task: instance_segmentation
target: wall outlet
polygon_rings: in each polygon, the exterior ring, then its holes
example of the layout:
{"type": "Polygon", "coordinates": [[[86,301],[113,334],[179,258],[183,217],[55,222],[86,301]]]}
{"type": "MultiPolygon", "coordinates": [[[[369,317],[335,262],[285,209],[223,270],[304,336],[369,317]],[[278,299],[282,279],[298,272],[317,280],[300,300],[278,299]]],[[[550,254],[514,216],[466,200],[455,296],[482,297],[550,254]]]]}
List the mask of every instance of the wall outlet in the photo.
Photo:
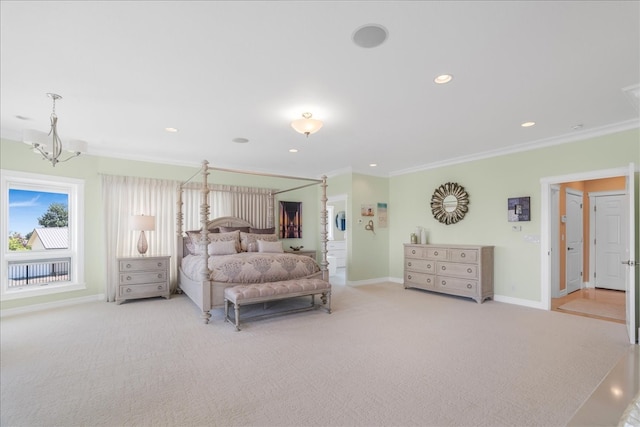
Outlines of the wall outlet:
{"type": "Polygon", "coordinates": [[[522,226],[517,225],[513,225],[512,227],[512,231],[517,232],[522,231],[522,226]]]}

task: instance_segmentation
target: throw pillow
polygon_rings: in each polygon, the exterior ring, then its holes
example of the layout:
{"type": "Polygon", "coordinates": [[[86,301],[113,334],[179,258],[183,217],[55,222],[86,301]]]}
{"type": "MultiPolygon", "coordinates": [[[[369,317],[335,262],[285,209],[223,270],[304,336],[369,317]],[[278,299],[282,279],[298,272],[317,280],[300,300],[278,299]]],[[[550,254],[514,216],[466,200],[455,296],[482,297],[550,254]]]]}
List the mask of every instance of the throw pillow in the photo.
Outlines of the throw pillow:
{"type": "Polygon", "coordinates": [[[271,253],[280,253],[284,252],[283,250],[282,243],[279,241],[275,242],[262,240],[257,240],[258,248],[258,252],[271,253]]]}
{"type": "Polygon", "coordinates": [[[237,253],[236,244],[235,240],[229,240],[227,241],[215,241],[209,244],[208,251],[209,255],[228,255],[237,253]]]}
{"type": "Polygon", "coordinates": [[[273,241],[278,241],[278,236],[274,234],[259,234],[240,232],[240,236],[241,248],[242,251],[248,252],[250,245],[257,248],[257,241],[260,240],[270,241],[275,242],[273,241]]]}

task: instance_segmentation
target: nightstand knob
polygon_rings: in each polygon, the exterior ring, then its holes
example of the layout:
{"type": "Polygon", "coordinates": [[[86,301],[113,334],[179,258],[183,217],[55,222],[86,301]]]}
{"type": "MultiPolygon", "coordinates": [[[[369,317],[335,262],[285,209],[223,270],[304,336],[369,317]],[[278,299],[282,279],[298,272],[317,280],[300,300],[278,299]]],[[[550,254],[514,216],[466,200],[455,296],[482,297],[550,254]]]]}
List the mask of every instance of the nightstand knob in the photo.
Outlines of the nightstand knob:
{"type": "Polygon", "coordinates": [[[158,278],[160,279],[164,276],[162,274],[158,274],[158,278]]]}
{"type": "Polygon", "coordinates": [[[431,269],[431,264],[427,264],[427,268],[430,269],[431,269]]]}
{"type": "Polygon", "coordinates": [[[409,275],[407,277],[409,280],[413,278],[411,277],[413,276],[409,275]]]}
{"type": "Polygon", "coordinates": [[[127,291],[125,292],[131,292],[131,288],[127,288],[127,291]]]}
{"type": "Polygon", "coordinates": [[[131,276],[127,276],[126,280],[131,280],[131,276]]]}
{"type": "Polygon", "coordinates": [[[413,255],[414,254],[417,252],[414,250],[411,251],[413,255]]]}
{"type": "Polygon", "coordinates": [[[466,256],[466,254],[465,253],[461,253],[461,258],[465,258],[466,256]]]}
{"type": "Polygon", "coordinates": [[[446,266],[442,266],[441,268],[443,271],[446,270],[446,266]]]}
{"type": "Polygon", "coordinates": [[[468,273],[472,273],[473,270],[470,268],[468,268],[467,271],[468,273]]]}
{"type": "Polygon", "coordinates": [[[162,285],[158,285],[157,289],[160,290],[164,289],[163,288],[163,286],[162,285]]]}
{"type": "Polygon", "coordinates": [[[467,284],[467,288],[470,289],[472,288],[472,285],[471,284],[467,284]]]}
{"type": "Polygon", "coordinates": [[[127,264],[126,267],[127,268],[131,268],[132,267],[131,264],[127,264]]]}
{"type": "Polygon", "coordinates": [[[162,262],[158,262],[157,265],[158,267],[162,267],[162,262]]]}
{"type": "Polygon", "coordinates": [[[429,278],[427,278],[427,283],[431,283],[431,279],[429,278]]]}
{"type": "Polygon", "coordinates": [[[438,251],[434,251],[434,255],[437,256],[438,256],[438,251]]]}
{"type": "Polygon", "coordinates": [[[444,287],[446,285],[446,281],[444,280],[441,282],[444,287]]]}
{"type": "Polygon", "coordinates": [[[410,262],[408,262],[408,266],[412,266],[412,263],[410,262]]]}

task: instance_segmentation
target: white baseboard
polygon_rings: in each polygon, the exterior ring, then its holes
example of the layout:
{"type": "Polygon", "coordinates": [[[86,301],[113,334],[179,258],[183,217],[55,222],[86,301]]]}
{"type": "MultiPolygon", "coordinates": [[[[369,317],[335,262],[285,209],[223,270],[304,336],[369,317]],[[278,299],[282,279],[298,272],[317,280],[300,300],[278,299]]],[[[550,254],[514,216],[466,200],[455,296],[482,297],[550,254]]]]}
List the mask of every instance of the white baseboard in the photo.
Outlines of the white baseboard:
{"type": "Polygon", "coordinates": [[[22,307],[0,310],[0,317],[6,317],[16,315],[29,313],[51,309],[97,301],[106,301],[106,297],[105,294],[99,294],[97,295],[68,299],[53,302],[31,305],[22,307]]]}
{"type": "Polygon", "coordinates": [[[533,308],[546,310],[546,307],[540,301],[536,301],[523,299],[500,295],[494,295],[493,300],[497,302],[501,302],[533,308]]]}

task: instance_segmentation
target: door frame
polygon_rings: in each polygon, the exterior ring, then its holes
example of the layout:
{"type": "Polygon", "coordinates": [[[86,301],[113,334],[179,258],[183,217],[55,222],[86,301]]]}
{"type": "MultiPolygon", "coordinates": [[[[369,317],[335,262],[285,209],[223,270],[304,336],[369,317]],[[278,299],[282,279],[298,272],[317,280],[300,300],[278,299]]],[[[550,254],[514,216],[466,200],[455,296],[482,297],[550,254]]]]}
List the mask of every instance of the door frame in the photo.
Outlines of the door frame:
{"type": "MultiPolygon", "coordinates": [[[[593,216],[593,207],[597,198],[611,196],[625,196],[626,194],[624,190],[612,190],[608,191],[588,192],[589,203],[589,207],[591,211],[589,215],[589,234],[590,238],[589,245],[589,276],[586,282],[586,286],[590,288],[595,288],[595,280],[593,280],[593,275],[596,265],[596,245],[594,244],[596,224],[596,218],[597,214],[593,216]]],[[[623,221],[624,228],[623,233],[628,233],[627,226],[629,221],[623,221]]],[[[626,214],[623,206],[621,213],[626,220],[626,214]]]]}
{"type": "MultiPolygon", "coordinates": [[[[541,225],[540,248],[541,254],[540,307],[547,310],[551,310],[551,252],[550,248],[551,234],[551,185],[575,181],[581,181],[617,177],[629,177],[631,166],[623,166],[623,167],[570,174],[558,176],[544,177],[540,179],[541,187],[541,225]]],[[[634,312],[634,319],[627,319],[631,324],[637,335],[639,327],[635,323],[636,300],[632,301],[634,312]]],[[[628,219],[632,225],[635,220],[635,216],[628,219]]],[[[632,269],[631,273],[635,278],[635,273],[632,269]]],[[[633,173],[630,179],[634,179],[635,175],[633,173]]]]}

